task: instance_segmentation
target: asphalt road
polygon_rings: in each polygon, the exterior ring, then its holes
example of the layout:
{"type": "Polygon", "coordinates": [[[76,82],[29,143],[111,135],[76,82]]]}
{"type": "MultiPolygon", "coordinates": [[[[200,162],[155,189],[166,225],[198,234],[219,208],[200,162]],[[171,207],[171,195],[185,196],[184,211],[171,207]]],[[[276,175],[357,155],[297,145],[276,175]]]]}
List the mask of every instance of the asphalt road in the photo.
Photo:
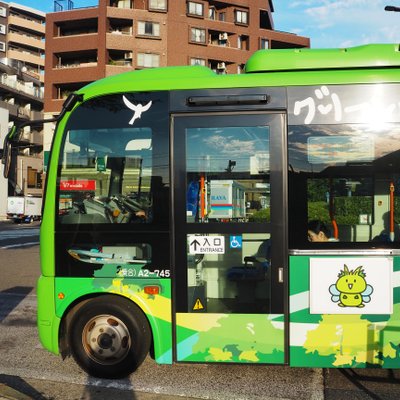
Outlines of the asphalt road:
{"type": "Polygon", "coordinates": [[[16,224],[11,221],[7,220],[5,221],[0,221],[0,249],[14,249],[26,247],[34,246],[39,244],[39,233],[40,223],[36,221],[30,224],[16,224]]]}
{"type": "Polygon", "coordinates": [[[43,349],[38,340],[36,328],[36,281],[39,274],[39,250],[37,244],[31,244],[38,240],[38,226],[16,226],[0,222],[0,397],[22,400],[30,399],[47,400],[109,399],[160,400],[185,399],[236,400],[269,399],[324,400],[360,399],[389,400],[400,399],[400,371],[364,370],[333,370],[294,368],[283,366],[219,365],[189,365],[185,364],[159,365],[149,358],[129,379],[113,381],[88,377],[70,358],[64,361],[43,349]],[[31,229],[30,235],[23,233],[26,229],[31,229]],[[17,247],[18,241],[22,247],[17,247]]]}
{"type": "Polygon", "coordinates": [[[0,337],[0,381],[14,385],[38,399],[104,399],[108,398],[129,399],[140,399],[144,393],[154,396],[158,394],[178,397],[228,400],[239,399],[323,399],[323,383],[321,370],[301,369],[290,369],[286,367],[263,367],[228,365],[186,365],[178,364],[171,366],[155,364],[150,358],[128,379],[112,381],[88,377],[70,358],[64,361],[44,350],[37,339],[35,323],[36,299],[33,292],[16,294],[9,290],[1,292],[0,301],[3,305],[0,311],[1,324],[0,337]],[[110,396],[110,392],[115,391],[119,396],[110,396]],[[18,377],[14,381],[6,377],[18,377]]]}

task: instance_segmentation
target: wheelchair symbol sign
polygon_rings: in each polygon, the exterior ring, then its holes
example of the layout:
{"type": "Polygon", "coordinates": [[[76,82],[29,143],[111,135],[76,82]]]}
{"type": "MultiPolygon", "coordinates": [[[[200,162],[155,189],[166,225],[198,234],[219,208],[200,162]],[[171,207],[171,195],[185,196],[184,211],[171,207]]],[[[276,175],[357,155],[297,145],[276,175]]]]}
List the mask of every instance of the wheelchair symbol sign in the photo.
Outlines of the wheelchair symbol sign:
{"type": "Polygon", "coordinates": [[[230,236],[230,248],[234,248],[241,249],[242,247],[242,236],[230,236]]]}

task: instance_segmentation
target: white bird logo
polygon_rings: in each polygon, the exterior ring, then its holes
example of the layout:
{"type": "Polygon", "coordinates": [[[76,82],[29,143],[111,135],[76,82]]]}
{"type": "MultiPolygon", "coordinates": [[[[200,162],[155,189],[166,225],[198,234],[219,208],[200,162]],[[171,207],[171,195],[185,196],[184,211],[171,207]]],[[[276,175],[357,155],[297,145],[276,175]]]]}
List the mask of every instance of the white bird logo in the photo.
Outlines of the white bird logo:
{"type": "Polygon", "coordinates": [[[146,105],[138,104],[136,105],[131,102],[123,95],[123,100],[126,106],[130,109],[134,111],[134,114],[132,118],[129,122],[130,125],[134,125],[133,124],[136,119],[140,119],[143,112],[148,111],[152,104],[152,101],[149,101],[146,105]]]}

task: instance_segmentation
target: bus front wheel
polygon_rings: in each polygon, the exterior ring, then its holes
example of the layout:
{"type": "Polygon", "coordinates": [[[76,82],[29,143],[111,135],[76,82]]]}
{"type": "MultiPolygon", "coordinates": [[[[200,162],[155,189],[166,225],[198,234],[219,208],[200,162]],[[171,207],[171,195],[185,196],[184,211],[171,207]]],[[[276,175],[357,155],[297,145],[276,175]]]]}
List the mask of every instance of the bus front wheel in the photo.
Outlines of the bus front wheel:
{"type": "Polygon", "coordinates": [[[88,301],[79,307],[72,318],[69,328],[69,342],[72,354],[76,362],[90,375],[103,378],[119,378],[124,377],[135,371],[144,360],[149,351],[151,340],[150,326],[143,312],[132,302],[122,297],[106,295],[88,301]]]}

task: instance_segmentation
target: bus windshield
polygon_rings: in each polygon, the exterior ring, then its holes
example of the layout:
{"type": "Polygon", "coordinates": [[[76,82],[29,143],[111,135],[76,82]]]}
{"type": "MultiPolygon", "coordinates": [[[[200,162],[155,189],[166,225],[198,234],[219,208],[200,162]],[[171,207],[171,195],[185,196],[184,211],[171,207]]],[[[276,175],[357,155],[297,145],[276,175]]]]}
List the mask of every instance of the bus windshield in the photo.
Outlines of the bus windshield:
{"type": "Polygon", "coordinates": [[[166,103],[160,101],[145,112],[147,118],[136,119],[135,123],[131,125],[132,111],[124,104],[124,96],[118,95],[99,100],[95,99],[85,103],[75,111],[69,121],[63,140],[58,169],[58,222],[63,225],[96,223],[97,224],[120,224],[139,223],[152,224],[168,219],[167,201],[164,200],[165,185],[168,181],[167,159],[168,155],[168,139],[165,134],[167,118],[159,118],[160,110],[164,109],[166,103]]]}
{"type": "Polygon", "coordinates": [[[59,214],[61,223],[74,223],[78,214],[90,215],[97,223],[126,223],[135,221],[150,222],[152,218],[151,210],[152,200],[150,189],[152,172],[152,131],[148,128],[128,128],[122,129],[72,130],[68,132],[64,147],[60,180],[60,207],[59,214]],[[118,136],[118,140],[113,139],[118,136]]]}

